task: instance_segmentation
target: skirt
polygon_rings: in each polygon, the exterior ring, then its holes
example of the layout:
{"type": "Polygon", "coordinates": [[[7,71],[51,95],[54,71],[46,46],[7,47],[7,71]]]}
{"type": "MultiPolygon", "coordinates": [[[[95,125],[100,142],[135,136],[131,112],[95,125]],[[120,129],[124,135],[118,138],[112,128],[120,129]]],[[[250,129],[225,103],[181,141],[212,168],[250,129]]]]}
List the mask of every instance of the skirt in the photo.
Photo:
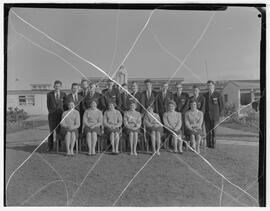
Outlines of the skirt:
{"type": "MultiPolygon", "coordinates": [[[[178,135],[181,135],[181,129],[180,129],[176,131],[172,131],[174,132],[178,135]]],[[[169,129],[168,132],[168,133],[172,135],[176,135],[173,133],[172,133],[169,129]]]]}
{"type": "Polygon", "coordinates": [[[163,127],[146,127],[146,131],[151,134],[153,131],[158,132],[160,132],[161,135],[163,132],[163,127]]]}
{"type": "Polygon", "coordinates": [[[140,128],[135,130],[127,128],[125,128],[126,133],[130,134],[128,133],[133,132],[139,132],[140,130],[140,128]]]}
{"type": "Polygon", "coordinates": [[[188,136],[194,135],[198,135],[203,136],[203,134],[204,134],[202,129],[200,129],[195,132],[196,131],[192,131],[189,129],[186,130],[188,136]]]}
{"type": "Polygon", "coordinates": [[[64,128],[62,127],[60,131],[60,133],[63,139],[64,139],[68,131],[69,132],[72,133],[70,132],[75,132],[76,138],[78,138],[78,129],[68,130],[70,129],[64,128]]]}
{"type": "Polygon", "coordinates": [[[84,128],[84,132],[85,134],[93,132],[96,132],[99,136],[101,133],[101,131],[100,126],[92,128],[85,126],[84,128]]]}
{"type": "Polygon", "coordinates": [[[118,132],[119,133],[120,132],[120,128],[110,129],[112,128],[105,127],[104,129],[104,133],[109,135],[114,132],[118,132]]]}

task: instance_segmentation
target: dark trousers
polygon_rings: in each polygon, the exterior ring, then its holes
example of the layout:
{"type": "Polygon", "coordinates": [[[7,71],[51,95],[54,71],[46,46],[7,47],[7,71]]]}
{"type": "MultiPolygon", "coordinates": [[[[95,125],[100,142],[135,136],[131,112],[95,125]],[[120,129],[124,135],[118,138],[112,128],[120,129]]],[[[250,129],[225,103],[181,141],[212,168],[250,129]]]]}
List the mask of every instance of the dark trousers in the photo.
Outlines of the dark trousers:
{"type": "MultiPolygon", "coordinates": [[[[53,135],[55,130],[58,137],[60,134],[60,124],[62,116],[62,112],[55,112],[53,113],[49,113],[48,117],[49,125],[50,132],[51,134],[48,139],[48,146],[49,150],[52,150],[53,148],[53,135]]],[[[60,147],[60,142],[59,145],[60,147]]]]}
{"type": "Polygon", "coordinates": [[[207,147],[210,148],[215,148],[216,140],[216,128],[215,128],[218,122],[219,121],[213,120],[212,120],[209,118],[205,118],[205,123],[206,135],[207,147]]]}

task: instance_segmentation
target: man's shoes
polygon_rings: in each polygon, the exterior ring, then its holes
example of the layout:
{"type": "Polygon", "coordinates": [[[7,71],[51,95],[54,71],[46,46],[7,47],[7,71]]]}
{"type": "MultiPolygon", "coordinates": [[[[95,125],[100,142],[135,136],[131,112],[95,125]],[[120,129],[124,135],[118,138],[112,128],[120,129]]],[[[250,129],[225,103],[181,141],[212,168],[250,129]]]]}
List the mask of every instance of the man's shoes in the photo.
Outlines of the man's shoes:
{"type": "Polygon", "coordinates": [[[48,148],[47,147],[46,152],[52,152],[53,149],[52,148],[48,148]]]}

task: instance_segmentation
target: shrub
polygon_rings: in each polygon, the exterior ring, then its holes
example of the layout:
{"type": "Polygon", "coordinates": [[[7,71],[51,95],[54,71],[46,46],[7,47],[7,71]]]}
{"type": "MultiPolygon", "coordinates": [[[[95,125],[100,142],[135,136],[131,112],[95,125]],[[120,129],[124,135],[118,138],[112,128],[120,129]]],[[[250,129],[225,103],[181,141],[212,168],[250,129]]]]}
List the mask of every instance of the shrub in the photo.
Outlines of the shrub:
{"type": "Polygon", "coordinates": [[[17,108],[9,107],[7,112],[6,119],[8,121],[14,123],[27,119],[30,116],[22,109],[17,108]]]}

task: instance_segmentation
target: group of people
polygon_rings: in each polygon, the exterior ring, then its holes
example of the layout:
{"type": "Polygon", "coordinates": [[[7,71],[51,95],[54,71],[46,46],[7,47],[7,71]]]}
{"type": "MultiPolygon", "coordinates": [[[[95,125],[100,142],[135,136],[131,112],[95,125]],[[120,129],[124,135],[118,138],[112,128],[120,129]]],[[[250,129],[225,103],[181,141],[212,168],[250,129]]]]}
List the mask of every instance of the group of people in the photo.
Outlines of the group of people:
{"type": "Polygon", "coordinates": [[[137,82],[133,81],[129,91],[127,84],[122,84],[120,88],[111,80],[107,80],[107,88],[99,92],[96,89],[96,84],[90,83],[86,80],[82,80],[81,84],[73,83],[71,86],[71,93],[67,95],[61,90],[62,82],[58,80],[54,82],[54,90],[47,94],[47,101],[49,125],[51,134],[48,139],[48,151],[53,151],[53,131],[55,130],[57,135],[57,139],[65,138],[67,155],[74,155],[73,151],[76,140],[85,136],[88,148],[88,155],[95,155],[96,146],[98,135],[105,133],[110,141],[113,154],[119,154],[119,147],[120,131],[128,136],[130,151],[130,155],[137,155],[137,150],[138,134],[143,133],[146,139],[151,145],[153,153],[160,154],[161,144],[171,139],[171,144],[174,152],[182,153],[183,139],[189,141],[193,149],[200,153],[200,144],[202,137],[206,135],[207,146],[210,148],[215,148],[215,128],[218,122],[223,109],[223,102],[220,93],[215,91],[215,84],[212,80],[207,82],[209,91],[202,96],[199,87],[194,86],[192,96],[182,92],[182,83],[176,83],[176,93],[169,92],[169,83],[164,83],[160,92],[153,91],[151,79],[147,79],[144,83],[146,88],[143,92],[139,92],[137,82]]]}

